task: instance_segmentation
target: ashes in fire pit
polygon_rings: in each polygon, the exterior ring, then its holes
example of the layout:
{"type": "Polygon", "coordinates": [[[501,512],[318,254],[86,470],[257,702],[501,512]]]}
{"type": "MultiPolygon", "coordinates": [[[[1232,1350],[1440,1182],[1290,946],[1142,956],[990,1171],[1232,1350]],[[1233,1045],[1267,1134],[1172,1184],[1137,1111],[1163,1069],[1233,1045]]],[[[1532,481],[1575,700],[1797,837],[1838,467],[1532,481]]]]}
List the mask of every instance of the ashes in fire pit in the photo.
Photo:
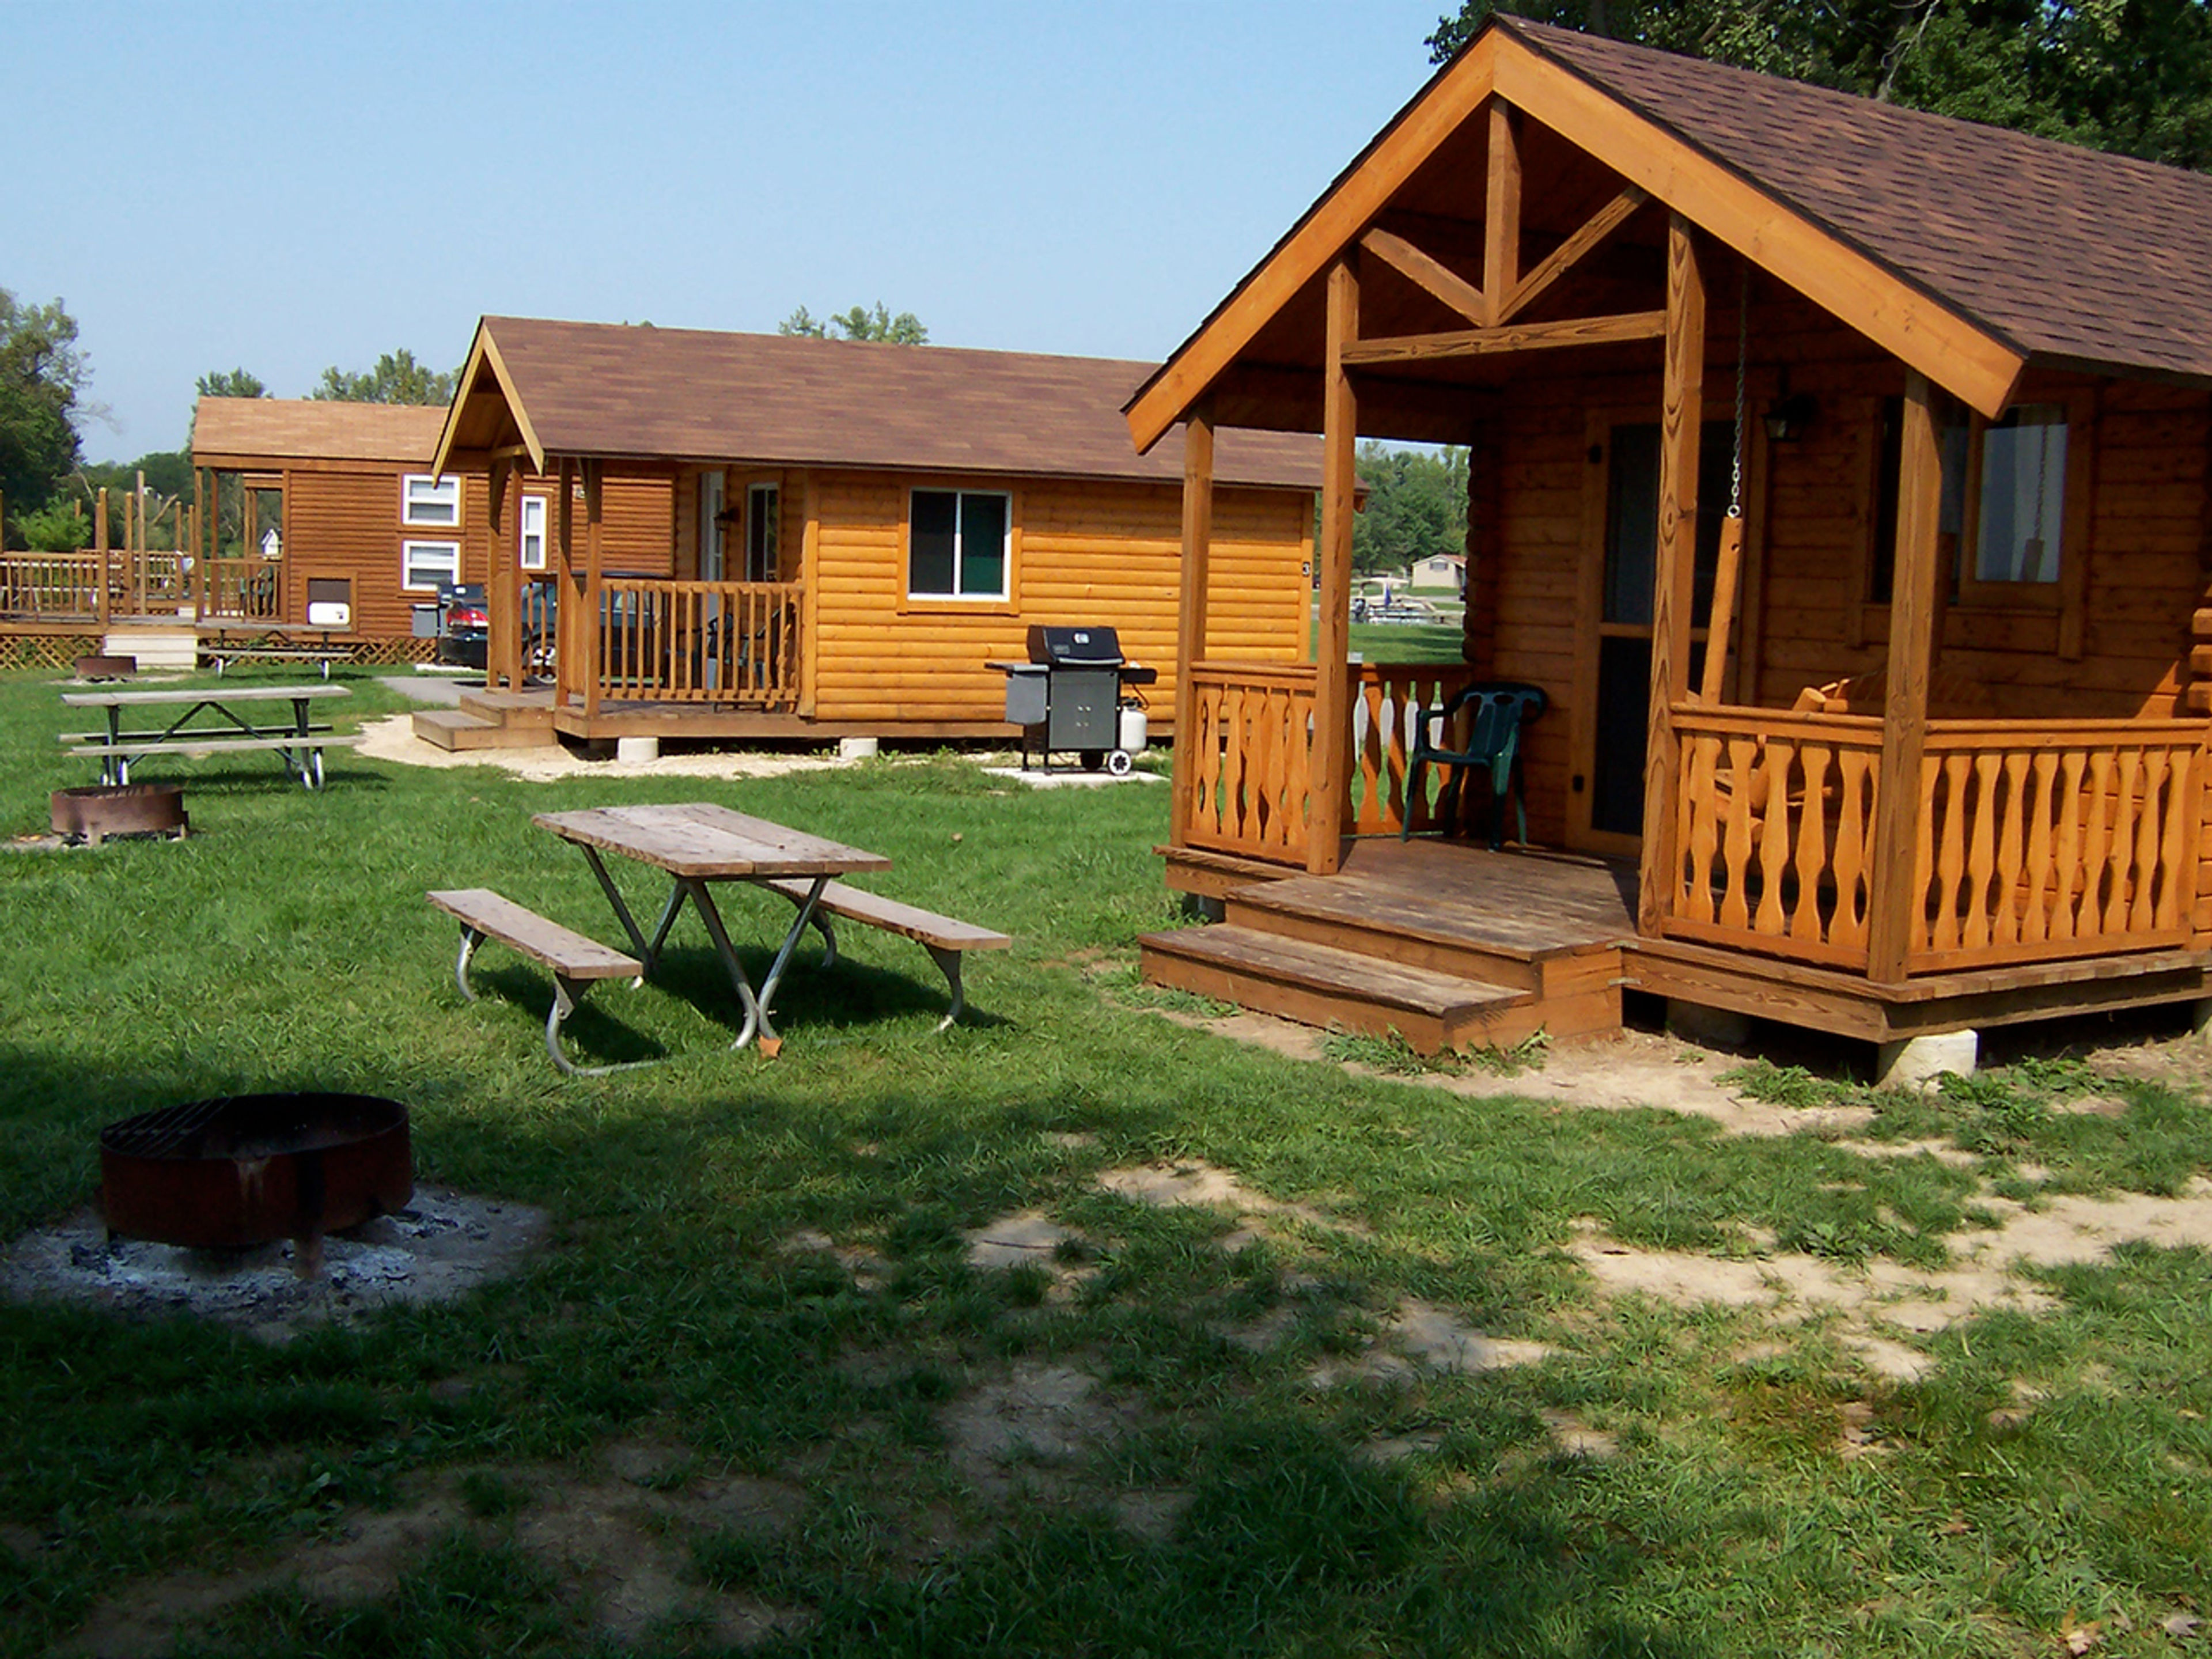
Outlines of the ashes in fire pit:
{"type": "Polygon", "coordinates": [[[387,1306],[444,1303],[517,1271],[547,1244],[550,1231],[547,1214],[532,1206],[424,1188],[401,1210],[326,1238],[323,1276],[306,1280],[294,1272],[291,1245],[280,1242],[244,1249],[206,1249],[110,1238],[97,1212],[88,1206],[59,1224],[27,1233],[0,1250],[0,1297],[19,1301],[62,1301],[137,1319],[186,1315],[213,1319],[271,1341],[283,1342],[304,1326],[351,1320],[387,1306]]]}
{"type": "Polygon", "coordinates": [[[147,1113],[106,1126],[100,1132],[103,1213],[110,1234],[191,1247],[241,1247],[292,1238],[295,1272],[308,1278],[319,1268],[320,1237],[404,1208],[413,1193],[407,1109],[396,1102],[368,1096],[301,1092],[222,1097],[147,1113]]]}
{"type": "Polygon", "coordinates": [[[51,796],[51,823],[54,833],[73,842],[83,842],[97,848],[107,837],[131,835],[155,835],[180,837],[189,833],[189,821],[183,803],[183,785],[173,783],[79,787],[54,791],[51,796]]]}

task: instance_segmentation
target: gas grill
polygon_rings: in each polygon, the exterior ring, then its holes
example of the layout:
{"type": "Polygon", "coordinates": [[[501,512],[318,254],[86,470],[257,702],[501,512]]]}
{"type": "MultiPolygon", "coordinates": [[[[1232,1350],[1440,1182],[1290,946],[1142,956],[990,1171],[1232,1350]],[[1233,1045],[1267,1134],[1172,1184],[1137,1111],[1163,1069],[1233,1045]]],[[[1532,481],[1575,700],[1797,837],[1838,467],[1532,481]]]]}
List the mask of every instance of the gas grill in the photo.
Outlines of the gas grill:
{"type": "Polygon", "coordinates": [[[1082,627],[1031,625],[1027,631],[1028,662],[992,662],[1007,676],[1005,719],[1023,729],[1022,764],[1027,770],[1033,745],[1042,769],[1050,772],[1052,755],[1073,752],[1085,770],[1106,769],[1118,777],[1130,770],[1132,753],[1145,747],[1142,688],[1156,684],[1158,671],[1128,663],[1121,653],[1115,628],[1103,625],[1082,627]]]}

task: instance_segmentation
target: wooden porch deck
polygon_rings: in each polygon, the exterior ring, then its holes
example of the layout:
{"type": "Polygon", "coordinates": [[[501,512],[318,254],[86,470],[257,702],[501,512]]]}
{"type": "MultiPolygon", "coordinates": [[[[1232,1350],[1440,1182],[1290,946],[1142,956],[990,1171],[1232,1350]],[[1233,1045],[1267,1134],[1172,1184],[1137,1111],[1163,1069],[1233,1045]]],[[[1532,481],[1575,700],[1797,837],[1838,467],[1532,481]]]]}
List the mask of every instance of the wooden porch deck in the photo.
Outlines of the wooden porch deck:
{"type": "Polygon", "coordinates": [[[1423,1053],[1446,1047],[1509,1046],[1540,1030],[1558,1039],[1617,1029],[1624,988],[1881,1043],[1931,1033],[2212,998],[2212,951],[2155,948],[1920,975],[1895,984],[1768,955],[1637,934],[1635,865],[1534,849],[1498,852],[1459,842],[1376,838],[1353,842],[1340,873],[1323,877],[1185,849],[1167,849],[1170,886],[1221,900],[1222,923],[1147,935],[1141,942],[1145,979],[1313,1024],[1382,1035],[1395,1030],[1423,1053]]]}

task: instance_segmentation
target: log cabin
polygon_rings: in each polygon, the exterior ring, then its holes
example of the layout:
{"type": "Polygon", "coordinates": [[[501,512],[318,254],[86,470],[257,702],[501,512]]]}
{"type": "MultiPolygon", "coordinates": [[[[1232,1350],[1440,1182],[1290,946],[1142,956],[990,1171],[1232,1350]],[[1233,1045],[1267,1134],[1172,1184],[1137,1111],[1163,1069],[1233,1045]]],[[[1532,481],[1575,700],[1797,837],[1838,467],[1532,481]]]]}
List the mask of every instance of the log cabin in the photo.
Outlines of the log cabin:
{"type": "MultiPolygon", "coordinates": [[[[487,316],[481,322],[431,460],[433,472],[461,474],[488,503],[494,525],[531,514],[538,561],[503,559],[492,578],[488,690],[464,708],[471,721],[537,721],[574,738],[809,739],[834,737],[1005,738],[1006,681],[990,662],[1025,658],[1030,624],[1113,625],[1127,657],[1162,669],[1153,705],[1168,727],[1176,643],[1182,463],[1173,440],[1146,456],[1132,453],[1118,410],[1152,366],[1126,362],[487,316]],[[616,545],[617,501],[652,502],[653,545],[616,545]],[[533,650],[530,619],[551,617],[533,650]]],[[[1255,432],[1220,447],[1217,558],[1237,582],[1213,615],[1209,649],[1245,660],[1292,664],[1308,656],[1314,501],[1322,454],[1312,437],[1255,432]]],[[[447,734],[453,747],[501,740],[464,726],[447,734]]]]}
{"type": "MultiPolygon", "coordinates": [[[[196,408],[191,447],[203,511],[216,503],[218,545],[209,560],[201,623],[240,632],[256,625],[336,629],[337,638],[386,646],[417,640],[415,607],[434,603],[441,586],[486,581],[493,564],[491,517],[483,489],[430,465],[446,414],[445,408],[303,399],[201,398],[196,408]]],[[[607,535],[618,554],[656,544],[658,502],[619,491],[610,503],[607,535]]],[[[517,538],[516,559],[542,563],[542,501],[534,516],[502,525],[500,533],[517,538]]],[[[411,650],[427,656],[430,642],[422,639],[411,650]]]]}
{"type": "Polygon", "coordinates": [[[1397,1033],[1425,1049],[1608,1030],[1632,988],[1711,1027],[1759,1016],[1871,1040],[1883,1075],[1966,1051],[1987,1026],[2207,996],[2212,933],[2204,754],[2212,694],[2212,179],[1499,15],[1416,94],[1125,406],[1136,447],[1185,438],[1179,731],[1168,880],[1222,919],[1144,941],[1146,977],[1307,1020],[1397,1033]],[[1455,674],[1346,658],[1354,444],[1363,437],[1470,444],[1469,606],[1455,674]],[[1228,426],[1322,434],[1325,447],[1317,664],[1291,667],[1220,657],[1207,619],[1238,579],[1212,562],[1211,443],[1228,426]],[[1441,833],[1437,769],[1409,769],[1408,749],[1461,685],[1530,684],[1547,704],[1521,735],[1528,843],[1501,851],[1441,833]]]}
{"type": "MultiPolygon", "coordinates": [[[[481,490],[429,471],[444,408],[301,399],[202,398],[196,405],[190,451],[195,477],[190,498],[163,503],[132,492],[121,501],[122,544],[109,545],[107,511],[94,512],[94,545],[76,555],[0,554],[0,631],[59,646],[104,636],[128,647],[134,636],[183,632],[202,655],[314,648],[378,661],[429,657],[434,642],[416,634],[414,607],[434,603],[442,585],[483,581],[490,566],[489,513],[481,490]]],[[[608,532],[621,545],[640,538],[630,501],[617,501],[608,532]]]]}

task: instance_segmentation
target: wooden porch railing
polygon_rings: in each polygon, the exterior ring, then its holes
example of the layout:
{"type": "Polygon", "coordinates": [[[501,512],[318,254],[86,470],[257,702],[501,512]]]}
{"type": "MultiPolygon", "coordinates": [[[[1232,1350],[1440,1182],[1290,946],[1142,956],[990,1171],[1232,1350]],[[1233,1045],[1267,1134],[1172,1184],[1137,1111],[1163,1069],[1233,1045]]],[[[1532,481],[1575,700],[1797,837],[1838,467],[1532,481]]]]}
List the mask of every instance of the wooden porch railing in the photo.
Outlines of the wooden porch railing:
{"type": "Polygon", "coordinates": [[[1870,716],[1828,716],[1681,703],[1673,709],[1682,754],[1677,826],[1682,863],[1662,927],[1668,935],[1856,970],[1867,968],[1869,923],[1877,888],[1892,878],[1910,880],[1916,894],[1906,971],[1925,973],[2164,947],[2189,940],[2196,886],[2204,730],[2198,722],[2109,720],[1931,720],[1920,780],[1914,869],[1893,873],[1869,866],[1880,789],[1881,720],[1870,716]]]}
{"type": "Polygon", "coordinates": [[[2202,722],[2106,720],[1931,721],[1923,768],[1915,880],[1929,896],[1914,935],[1911,968],[1918,972],[2184,945],[2191,936],[2200,837],[2202,722]]]}
{"type": "Polygon", "coordinates": [[[204,561],[204,586],[199,601],[203,618],[275,622],[281,619],[282,582],[279,566],[275,561],[252,556],[210,558],[204,561]]]}
{"type": "Polygon", "coordinates": [[[1310,749],[1316,674],[1312,664],[1245,665],[1196,663],[1190,668],[1193,698],[1192,732],[1176,741],[1194,744],[1183,817],[1187,845],[1267,861],[1303,866],[1306,856],[1310,749]]]}
{"type": "MultiPolygon", "coordinates": [[[[1444,775],[1436,768],[1425,771],[1419,794],[1408,798],[1407,757],[1419,735],[1416,723],[1474,678],[1466,665],[1445,663],[1402,664],[1363,663],[1353,667],[1352,704],[1353,760],[1346,821],[1357,834],[1398,834],[1411,814],[1411,829],[1417,833],[1436,828],[1435,808],[1444,775]]],[[[1464,739],[1464,717],[1460,729],[1445,735],[1464,739]]]]}
{"type": "Polygon", "coordinates": [[[1874,878],[1869,865],[1875,814],[1882,722],[1868,716],[1829,716],[1685,703],[1673,708],[1681,755],[1676,842],[1683,859],[1662,930],[1671,936],[1798,958],[1848,970],[1867,968],[1874,878]]]}
{"type": "Polygon", "coordinates": [[[602,578],[598,611],[600,627],[599,686],[603,696],[659,702],[732,705],[769,711],[793,710],[798,706],[803,586],[797,583],[732,583],[629,578],[602,578]]]}
{"type": "Polygon", "coordinates": [[[94,620],[99,616],[104,560],[98,553],[16,552],[0,553],[0,617],[27,622],[94,620]]]}

